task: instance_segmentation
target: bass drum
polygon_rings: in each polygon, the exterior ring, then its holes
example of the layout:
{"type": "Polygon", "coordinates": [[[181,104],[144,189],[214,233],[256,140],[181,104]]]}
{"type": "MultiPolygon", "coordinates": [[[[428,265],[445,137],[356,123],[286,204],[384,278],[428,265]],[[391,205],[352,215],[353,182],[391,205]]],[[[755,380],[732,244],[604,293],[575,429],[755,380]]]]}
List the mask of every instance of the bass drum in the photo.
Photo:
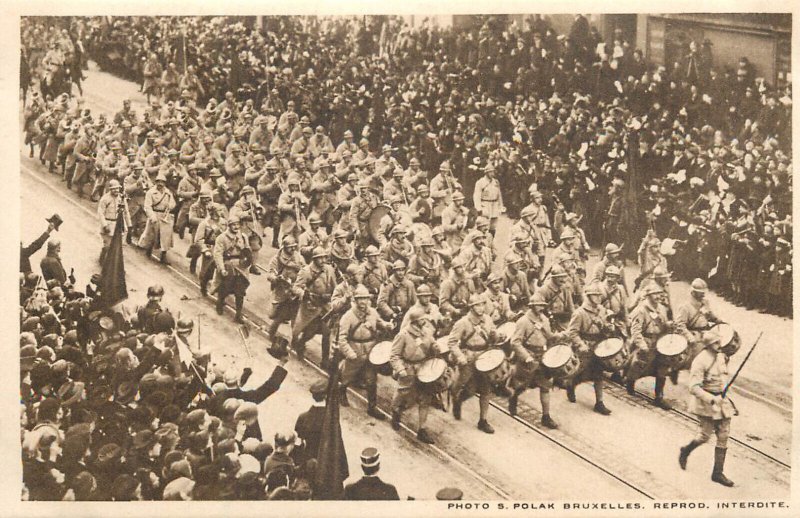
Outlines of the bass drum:
{"type": "Polygon", "coordinates": [[[389,359],[391,355],[392,343],[391,341],[383,341],[374,345],[370,352],[368,357],[369,361],[376,369],[378,373],[387,376],[391,376],[392,371],[389,359]]]}
{"type": "Polygon", "coordinates": [[[368,230],[371,238],[372,238],[376,245],[380,245],[380,223],[383,217],[391,213],[391,209],[385,205],[377,205],[371,212],[368,218],[368,230]]]}

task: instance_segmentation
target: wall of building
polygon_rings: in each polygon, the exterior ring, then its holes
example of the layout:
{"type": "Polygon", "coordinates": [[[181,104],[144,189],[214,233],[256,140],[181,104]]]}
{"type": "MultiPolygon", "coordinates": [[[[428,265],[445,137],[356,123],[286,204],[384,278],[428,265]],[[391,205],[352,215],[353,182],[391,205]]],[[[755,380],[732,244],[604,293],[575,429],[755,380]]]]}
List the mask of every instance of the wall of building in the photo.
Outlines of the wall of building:
{"type": "Polygon", "coordinates": [[[735,69],[741,56],[746,56],[756,69],[756,75],[774,84],[784,81],[790,65],[791,16],[732,14],[709,15],[705,14],[688,15],[639,15],[637,37],[637,42],[642,42],[642,32],[646,33],[644,46],[649,60],[662,64],[674,61],[675,48],[678,42],[692,39],[700,43],[707,39],[711,44],[712,65],[715,69],[722,70],[726,67],[735,69]]]}

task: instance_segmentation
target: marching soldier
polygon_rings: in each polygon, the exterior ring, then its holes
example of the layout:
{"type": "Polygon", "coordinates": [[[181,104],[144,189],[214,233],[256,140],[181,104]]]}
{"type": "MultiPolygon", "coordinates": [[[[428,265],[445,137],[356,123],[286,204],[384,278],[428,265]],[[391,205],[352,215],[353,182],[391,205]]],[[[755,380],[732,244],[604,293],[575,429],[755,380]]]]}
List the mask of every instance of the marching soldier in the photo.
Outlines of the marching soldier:
{"type": "Polygon", "coordinates": [[[218,236],[214,244],[213,255],[219,280],[216,307],[217,314],[223,314],[223,308],[226,297],[232,294],[235,298],[235,318],[236,322],[242,323],[242,310],[246,290],[249,285],[248,275],[252,257],[247,240],[241,232],[240,220],[236,217],[228,216],[226,231],[218,236]]]}
{"type": "Polygon", "coordinates": [[[454,360],[458,367],[458,378],[451,389],[453,397],[453,414],[456,420],[460,420],[462,403],[476,392],[480,394],[479,399],[480,415],[477,428],[487,434],[494,434],[494,428],[486,421],[492,391],[488,379],[476,370],[475,362],[479,355],[493,346],[497,341],[498,337],[496,329],[490,318],[485,312],[486,303],[480,295],[474,294],[469,297],[469,308],[468,313],[456,322],[448,337],[448,347],[454,360]]]}
{"type": "Polygon", "coordinates": [[[496,326],[506,322],[510,322],[516,319],[516,313],[511,310],[509,295],[501,290],[503,279],[499,274],[492,272],[488,277],[485,291],[482,293],[487,303],[487,313],[496,326]]]}
{"type": "Polygon", "coordinates": [[[565,330],[571,318],[574,308],[572,296],[572,289],[569,283],[569,275],[561,266],[556,264],[552,267],[548,276],[544,283],[536,293],[540,293],[543,299],[547,302],[546,313],[549,317],[554,331],[561,331],[565,330]]]}
{"type": "Polygon", "coordinates": [[[309,227],[299,236],[298,241],[299,250],[304,259],[310,260],[312,254],[314,249],[319,246],[325,247],[328,237],[324,229],[321,228],[322,221],[316,213],[312,212],[308,218],[309,227]]]}
{"type": "Polygon", "coordinates": [[[370,216],[372,212],[379,204],[379,199],[371,189],[369,179],[362,179],[359,184],[359,196],[352,200],[349,214],[352,227],[356,229],[356,237],[359,248],[365,248],[373,240],[370,236],[369,229],[370,216]]]}
{"type": "Polygon", "coordinates": [[[394,327],[391,323],[383,321],[376,310],[370,304],[371,295],[364,286],[358,286],[353,294],[354,304],[341,318],[337,335],[337,347],[342,353],[344,360],[340,365],[341,381],[341,402],[343,406],[349,406],[346,394],[347,387],[359,378],[363,380],[367,389],[367,399],[368,403],[367,414],[376,419],[384,421],[385,417],[377,408],[377,372],[368,359],[373,346],[377,343],[380,331],[389,331],[394,327]]]}
{"type": "Polygon", "coordinates": [[[409,261],[414,253],[414,247],[410,240],[407,239],[407,230],[405,226],[398,224],[393,227],[391,233],[391,238],[382,248],[382,254],[383,258],[386,262],[391,264],[399,260],[404,262],[409,261]]]}
{"type": "Polygon", "coordinates": [[[101,198],[97,207],[97,212],[100,223],[100,233],[102,240],[102,247],[100,255],[100,263],[102,264],[104,260],[113,235],[118,215],[122,214],[126,230],[130,229],[131,222],[126,199],[122,193],[122,188],[117,180],[109,180],[106,193],[101,198]],[[120,203],[122,203],[122,209],[120,212],[120,203]]]}
{"type": "Polygon", "coordinates": [[[684,335],[691,344],[698,344],[702,338],[703,333],[722,321],[713,312],[706,297],[708,289],[707,283],[703,279],[695,278],[691,284],[690,297],[686,304],[679,307],[676,312],[675,319],[676,327],[681,330],[684,335]]]}
{"type": "Polygon", "coordinates": [[[425,311],[416,307],[408,312],[407,317],[408,324],[403,326],[393,341],[390,361],[397,384],[392,404],[392,415],[391,422],[394,429],[399,430],[402,413],[404,409],[416,403],[418,407],[419,418],[418,422],[417,437],[422,443],[433,444],[433,440],[428,433],[425,426],[433,394],[420,385],[416,377],[417,369],[427,360],[438,356],[438,351],[425,311]]]}
{"type": "Polygon", "coordinates": [[[620,280],[622,271],[616,265],[608,264],[605,268],[603,282],[594,282],[591,284],[597,284],[603,291],[602,298],[602,302],[608,311],[612,322],[627,333],[627,321],[628,317],[627,298],[626,293],[622,290],[620,280]]]}
{"type": "Polygon", "coordinates": [[[348,265],[342,273],[343,280],[337,284],[332,295],[331,304],[331,310],[334,315],[341,315],[350,307],[353,300],[353,294],[358,286],[362,285],[363,277],[363,269],[358,263],[353,263],[348,265]]]}
{"type": "Polygon", "coordinates": [[[504,267],[502,275],[502,290],[509,295],[509,303],[512,310],[516,311],[527,306],[529,299],[530,301],[531,291],[527,276],[519,267],[524,264],[523,258],[513,253],[509,253],[505,255],[504,263],[504,267]]]}
{"type": "Polygon", "coordinates": [[[135,161],[132,165],[132,172],[124,178],[123,185],[131,218],[131,225],[126,236],[126,243],[133,244],[134,236],[137,240],[143,231],[147,218],[143,208],[144,200],[145,195],[150,186],[150,182],[149,177],[142,173],[144,168],[141,162],[135,161]]]}
{"type": "Polygon", "coordinates": [[[176,207],[176,203],[171,191],[166,188],[167,179],[163,172],[159,172],[154,186],[149,189],[145,196],[144,205],[144,211],[148,218],[144,231],[139,240],[138,246],[144,249],[149,258],[154,248],[160,252],[160,260],[161,264],[167,264],[166,253],[172,246],[173,218],[172,210],[176,207]]]}
{"type": "Polygon", "coordinates": [[[602,415],[610,415],[611,411],[604,405],[603,396],[604,377],[602,368],[598,363],[593,353],[594,349],[608,334],[609,326],[606,316],[606,312],[601,302],[603,292],[599,286],[593,284],[584,288],[584,299],[582,304],[573,314],[566,332],[572,343],[581,361],[581,371],[567,383],[567,396],[570,402],[576,402],[575,391],[576,384],[588,379],[593,381],[595,393],[595,400],[594,411],[602,415]]]}
{"type": "Polygon", "coordinates": [[[503,201],[502,193],[498,179],[496,177],[496,170],[494,166],[490,164],[484,168],[485,176],[480,179],[476,182],[473,194],[473,201],[475,209],[490,221],[492,234],[495,232],[499,216],[506,211],[503,201]]]}
{"type": "Polygon", "coordinates": [[[671,405],[663,399],[663,391],[665,384],[667,371],[656,364],[656,342],[658,338],[670,330],[671,324],[668,319],[666,309],[662,302],[663,288],[656,283],[649,283],[643,290],[645,300],[638,304],[630,316],[630,338],[633,348],[625,374],[626,389],[632,396],[635,392],[634,385],[637,379],[647,375],[655,370],[656,383],[654,404],[665,410],[671,409],[671,405]]]}
{"type": "Polygon", "coordinates": [[[519,261],[515,263],[518,269],[522,271],[526,278],[526,281],[529,286],[535,286],[539,278],[541,271],[541,264],[538,257],[531,246],[531,236],[523,230],[517,230],[512,235],[510,248],[506,253],[506,257],[513,254],[519,261]]]}
{"type": "Polygon", "coordinates": [[[572,288],[572,296],[576,303],[580,303],[582,298],[585,274],[585,267],[583,261],[580,257],[575,242],[576,236],[572,229],[565,227],[560,236],[561,244],[555,250],[553,262],[556,264],[560,264],[570,276],[570,284],[572,288]]]}
{"type": "Polygon", "coordinates": [[[666,270],[663,266],[659,266],[653,273],[652,277],[645,280],[635,292],[628,302],[628,308],[631,312],[644,298],[643,292],[648,284],[655,284],[662,288],[661,302],[666,308],[668,318],[672,319],[672,311],[671,298],[669,290],[669,282],[671,278],[671,273],[666,270]]]}
{"type": "Polygon", "coordinates": [[[441,283],[443,269],[441,257],[434,250],[435,243],[431,237],[425,237],[420,240],[415,252],[411,257],[408,270],[408,277],[414,284],[418,285],[425,283],[438,287],[441,283]]]}
{"type": "Polygon", "coordinates": [[[329,255],[324,248],[318,247],[312,254],[312,262],[301,269],[292,288],[293,293],[300,301],[300,305],[294,321],[291,344],[301,359],[304,355],[306,342],[317,333],[322,335],[321,345],[322,361],[327,362],[329,357],[330,341],[330,328],[321,318],[329,311],[333,292],[336,285],[336,278],[334,269],[328,262],[329,255]]]}
{"type": "Polygon", "coordinates": [[[638,258],[641,271],[635,282],[636,287],[646,279],[653,276],[654,272],[660,268],[667,269],[667,262],[665,257],[661,254],[660,249],[661,241],[656,237],[654,232],[651,229],[644,238],[638,252],[638,258]]]}
{"type": "Polygon", "coordinates": [[[423,310],[430,331],[433,336],[437,336],[437,331],[447,325],[450,320],[442,315],[437,305],[432,302],[434,294],[429,285],[425,284],[421,284],[416,289],[416,302],[403,317],[401,328],[405,327],[409,322],[409,315],[412,311],[419,310],[423,310]]]}
{"type": "Polygon", "coordinates": [[[448,161],[444,161],[440,166],[438,174],[431,179],[430,186],[430,193],[431,197],[434,201],[433,208],[433,215],[435,219],[439,219],[443,211],[452,201],[452,194],[461,187],[452,175],[451,167],[448,161]]]}
{"type": "Polygon", "coordinates": [[[729,369],[729,355],[721,350],[720,337],[713,332],[709,336],[705,349],[699,353],[692,363],[690,371],[689,388],[691,397],[688,410],[697,416],[699,423],[698,435],[688,444],[680,448],[679,463],[681,468],[685,470],[690,453],[699,446],[708,441],[713,432],[716,436],[715,457],[711,480],[727,487],[731,487],[735,484],[723,474],[730,428],[731,418],[735,413],[730,401],[722,395],[726,386],[729,369]]]}
{"type": "Polygon", "coordinates": [[[202,257],[199,275],[201,296],[206,296],[208,284],[212,279],[215,271],[215,263],[213,257],[213,249],[217,239],[227,228],[227,220],[221,212],[220,206],[212,203],[209,207],[207,215],[198,225],[194,237],[194,244],[197,249],[197,257],[202,257]]]}
{"type": "Polygon", "coordinates": [[[461,318],[468,311],[468,303],[472,295],[477,293],[473,279],[465,274],[463,259],[455,258],[451,266],[450,276],[442,282],[439,297],[439,302],[442,312],[454,320],[461,318]]]}
{"type": "Polygon", "coordinates": [[[240,197],[231,208],[230,215],[238,217],[241,222],[242,233],[248,241],[249,246],[252,252],[252,265],[249,272],[256,275],[261,275],[256,265],[263,242],[261,237],[260,228],[261,212],[264,209],[257,203],[255,191],[252,186],[246,185],[240,189],[240,197]]]}
{"type": "Polygon", "coordinates": [[[297,297],[292,291],[292,287],[296,281],[300,270],[305,266],[305,262],[299,252],[297,243],[292,236],[285,236],[279,250],[271,259],[265,275],[271,286],[271,301],[268,315],[270,322],[268,329],[268,336],[270,343],[270,349],[275,355],[279,356],[285,353],[285,347],[278,347],[276,343],[277,330],[282,323],[292,320],[297,313],[298,308],[297,297]]]}
{"type": "Polygon", "coordinates": [[[305,210],[308,205],[308,200],[301,190],[301,178],[297,173],[293,172],[287,176],[286,184],[288,190],[282,193],[277,202],[281,217],[279,237],[281,243],[284,236],[291,235],[296,239],[301,232],[303,215],[305,210]]]}
{"type": "Polygon", "coordinates": [[[386,282],[382,285],[377,298],[377,309],[380,315],[387,320],[393,320],[399,327],[402,317],[409,308],[416,302],[415,289],[414,285],[410,280],[406,278],[406,265],[399,259],[392,264],[391,273],[386,282]]]}
{"type": "Polygon", "coordinates": [[[464,195],[461,191],[456,191],[452,196],[452,203],[445,207],[442,213],[442,225],[447,241],[454,251],[459,251],[465,238],[468,216],[468,209],[463,205],[464,195]]]}
{"type": "Polygon", "coordinates": [[[511,379],[511,385],[513,392],[509,400],[509,412],[512,416],[516,415],[519,396],[528,388],[539,388],[542,411],[541,424],[548,428],[555,430],[558,426],[550,415],[550,390],[553,385],[552,379],[545,371],[542,364],[542,357],[547,349],[559,335],[554,333],[551,329],[549,321],[542,311],[547,307],[547,301],[538,293],[533,295],[527,304],[528,310],[517,320],[514,334],[511,339],[511,346],[515,352],[516,366],[511,379]]]}
{"type": "MultiPolygon", "coordinates": [[[[621,273],[624,273],[624,262],[621,258],[622,249],[614,243],[606,243],[604,250],[604,256],[594,267],[591,277],[587,282],[596,282],[603,281],[607,267],[607,266],[612,265],[618,268],[621,273]]],[[[628,288],[623,274],[619,280],[624,289],[628,294],[628,288]]]]}
{"type": "Polygon", "coordinates": [[[186,215],[186,226],[189,230],[192,242],[195,246],[187,252],[187,257],[190,257],[190,273],[195,273],[198,260],[200,256],[196,234],[201,222],[207,218],[210,212],[210,208],[213,204],[212,199],[213,195],[209,189],[202,187],[198,193],[197,200],[188,207],[186,215]]]}
{"type": "Polygon", "coordinates": [[[531,203],[522,210],[522,219],[536,235],[536,239],[532,243],[539,258],[540,264],[544,264],[545,253],[547,245],[552,242],[551,226],[546,206],[543,205],[543,194],[537,190],[531,190],[531,203]]]}
{"type": "Polygon", "coordinates": [[[369,245],[364,252],[365,259],[363,264],[364,270],[364,284],[373,296],[373,300],[377,300],[377,296],[383,284],[387,281],[390,274],[389,268],[386,263],[382,258],[379,249],[374,245],[369,245]]]}
{"type": "Polygon", "coordinates": [[[468,275],[473,279],[477,290],[482,291],[485,286],[485,282],[490,272],[493,261],[491,255],[491,250],[486,244],[486,239],[484,234],[476,230],[470,232],[464,244],[458,257],[464,263],[464,268],[468,275]]]}
{"type": "Polygon", "coordinates": [[[336,229],[333,235],[334,239],[329,252],[332,263],[337,272],[343,272],[355,259],[355,252],[352,244],[347,242],[348,232],[342,229],[336,229]]]}

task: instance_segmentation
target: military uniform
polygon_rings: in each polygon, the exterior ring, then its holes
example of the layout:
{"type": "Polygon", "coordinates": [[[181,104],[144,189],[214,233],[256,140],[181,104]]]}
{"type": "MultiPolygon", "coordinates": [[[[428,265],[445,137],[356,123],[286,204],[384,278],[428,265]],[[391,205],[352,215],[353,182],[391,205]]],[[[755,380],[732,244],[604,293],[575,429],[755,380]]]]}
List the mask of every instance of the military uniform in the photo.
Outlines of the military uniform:
{"type": "Polygon", "coordinates": [[[418,404],[420,416],[419,429],[423,428],[433,394],[422,387],[416,378],[417,369],[427,360],[436,357],[439,353],[433,336],[426,327],[421,331],[411,326],[404,326],[393,340],[390,363],[398,381],[392,404],[392,412],[399,412],[411,405],[418,404]]]}
{"type": "Polygon", "coordinates": [[[280,323],[291,320],[297,314],[298,304],[292,289],[300,271],[306,264],[299,252],[287,253],[285,249],[281,249],[271,259],[267,268],[266,277],[271,284],[271,306],[268,315],[271,321],[269,329],[270,340],[274,339],[275,334],[280,323]]]}
{"type": "Polygon", "coordinates": [[[458,207],[454,204],[449,204],[442,212],[442,225],[448,244],[455,250],[459,250],[464,240],[466,234],[465,230],[467,222],[468,209],[464,206],[458,207]]]}
{"type": "Polygon", "coordinates": [[[382,317],[389,319],[394,315],[399,316],[404,314],[412,305],[416,303],[415,286],[409,279],[405,278],[401,280],[394,275],[390,275],[387,281],[382,285],[377,298],[377,308],[382,317]]]}
{"type": "Polygon", "coordinates": [[[229,230],[216,237],[213,252],[213,256],[217,271],[218,285],[217,312],[221,314],[225,298],[232,293],[235,297],[237,319],[241,319],[241,313],[246,290],[249,285],[248,275],[249,269],[240,267],[240,260],[243,254],[249,253],[249,245],[247,240],[241,232],[231,235],[229,230]]]}
{"type": "Polygon", "coordinates": [[[549,390],[553,384],[552,378],[546,373],[541,362],[550,341],[556,336],[551,329],[549,320],[543,314],[536,314],[530,310],[516,321],[515,331],[511,339],[511,345],[516,355],[516,367],[511,379],[511,387],[518,391],[538,387],[543,390],[549,390]],[[525,363],[530,359],[533,363],[525,363]]]}
{"type": "Polygon", "coordinates": [[[330,328],[320,319],[330,308],[331,298],[336,285],[335,271],[330,264],[323,264],[321,268],[312,262],[300,271],[293,286],[293,291],[301,300],[298,312],[295,318],[292,330],[292,346],[300,353],[304,352],[306,341],[315,334],[322,334],[322,346],[323,360],[328,358],[330,339],[330,328]]]}
{"type": "Polygon", "coordinates": [[[629,392],[633,391],[632,385],[638,378],[653,374],[656,378],[656,399],[658,403],[662,401],[664,383],[669,370],[665,367],[659,366],[656,360],[657,356],[656,343],[659,337],[669,332],[671,326],[667,315],[666,308],[661,304],[652,305],[649,300],[645,300],[636,307],[630,316],[631,322],[630,326],[632,353],[629,358],[625,376],[629,392]]]}
{"type": "Polygon", "coordinates": [[[473,280],[465,276],[457,277],[453,271],[450,276],[442,282],[439,298],[440,308],[446,313],[457,316],[462,314],[466,310],[470,295],[476,292],[473,280]]]}
{"type": "Polygon", "coordinates": [[[496,228],[497,220],[501,214],[505,211],[500,184],[497,178],[492,178],[484,176],[476,182],[473,197],[474,206],[484,217],[488,218],[492,229],[496,228]]]}
{"type": "Polygon", "coordinates": [[[552,278],[549,278],[538,291],[547,303],[546,311],[550,318],[554,331],[560,331],[565,330],[574,310],[574,306],[572,298],[572,291],[568,281],[559,287],[552,278]]]}
{"type": "Polygon", "coordinates": [[[363,312],[356,307],[352,307],[342,317],[339,322],[338,339],[337,346],[345,360],[340,364],[341,384],[346,387],[361,377],[367,386],[368,394],[372,409],[374,409],[377,378],[377,372],[368,359],[370,352],[378,340],[378,332],[382,321],[377,311],[370,306],[363,312]]]}
{"type": "Polygon", "coordinates": [[[202,258],[199,274],[201,292],[204,296],[207,292],[207,287],[213,276],[215,269],[215,263],[213,257],[213,250],[217,237],[227,230],[223,220],[219,217],[215,219],[209,216],[201,220],[194,235],[193,242],[197,249],[198,256],[202,258]]]}
{"type": "Polygon", "coordinates": [[[123,197],[116,195],[109,191],[104,194],[98,203],[97,212],[100,223],[100,233],[102,240],[103,249],[107,249],[111,242],[119,212],[119,204],[122,200],[122,213],[125,229],[129,229],[131,224],[131,218],[128,209],[127,203],[123,197]]]}
{"type": "Polygon", "coordinates": [[[174,217],[171,212],[175,207],[176,203],[171,192],[167,189],[160,190],[158,186],[154,186],[146,193],[144,201],[144,211],[148,218],[144,231],[138,243],[139,247],[165,252],[172,248],[173,221],[174,217]]]}
{"type": "Polygon", "coordinates": [[[453,357],[459,366],[458,377],[452,389],[453,394],[457,396],[462,389],[472,392],[479,392],[483,398],[488,398],[490,390],[488,380],[477,372],[475,368],[475,362],[479,355],[492,347],[497,342],[497,332],[494,324],[488,315],[478,316],[471,313],[463,317],[455,323],[448,337],[448,347],[453,357]]]}

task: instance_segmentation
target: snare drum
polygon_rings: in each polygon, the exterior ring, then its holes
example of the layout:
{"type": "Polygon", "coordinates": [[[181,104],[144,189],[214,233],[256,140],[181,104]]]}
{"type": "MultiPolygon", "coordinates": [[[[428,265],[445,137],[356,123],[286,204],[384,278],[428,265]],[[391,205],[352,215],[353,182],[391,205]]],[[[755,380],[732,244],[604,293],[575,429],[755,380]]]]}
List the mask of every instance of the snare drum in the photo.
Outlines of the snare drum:
{"type": "Polygon", "coordinates": [[[594,350],[594,354],[597,360],[604,370],[611,372],[618,372],[624,364],[625,359],[624,348],[624,341],[620,338],[612,337],[598,343],[594,350]]]}
{"type": "Polygon", "coordinates": [[[378,373],[387,376],[391,376],[392,370],[389,360],[391,355],[392,343],[391,341],[381,341],[383,342],[376,343],[371,350],[368,357],[369,361],[376,369],[378,373]]]}
{"type": "Polygon", "coordinates": [[[574,375],[580,369],[580,361],[573,351],[571,347],[567,345],[557,345],[548,349],[543,355],[542,360],[542,364],[547,372],[552,376],[554,380],[560,380],[568,378],[574,375]]]}
{"type": "Polygon", "coordinates": [[[737,352],[741,345],[740,337],[730,324],[725,323],[721,323],[714,326],[710,329],[710,333],[714,333],[720,337],[720,350],[728,356],[731,356],[737,352]]]}
{"type": "Polygon", "coordinates": [[[416,376],[422,390],[435,394],[443,392],[449,389],[453,382],[453,370],[447,365],[446,361],[440,358],[432,358],[427,360],[417,369],[416,376]]]}
{"type": "Polygon", "coordinates": [[[499,386],[505,383],[510,375],[510,365],[503,351],[495,348],[482,352],[477,358],[475,362],[475,367],[478,372],[485,376],[489,383],[494,386],[499,386]]]}
{"type": "Polygon", "coordinates": [[[688,351],[688,343],[685,337],[678,334],[668,333],[658,338],[656,345],[656,350],[658,354],[658,366],[673,369],[678,369],[685,361],[688,351]]]}

